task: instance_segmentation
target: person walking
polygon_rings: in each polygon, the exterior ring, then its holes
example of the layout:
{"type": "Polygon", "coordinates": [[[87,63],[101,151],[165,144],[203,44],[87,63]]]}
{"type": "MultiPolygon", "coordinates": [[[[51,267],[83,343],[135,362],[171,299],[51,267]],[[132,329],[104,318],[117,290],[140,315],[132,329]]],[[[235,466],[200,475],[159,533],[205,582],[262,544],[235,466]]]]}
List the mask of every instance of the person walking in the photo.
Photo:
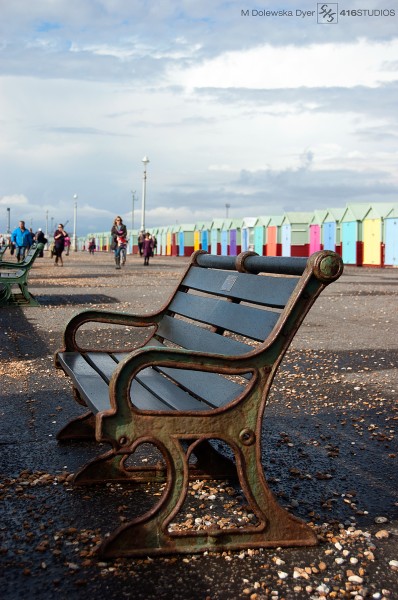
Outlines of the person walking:
{"type": "Polygon", "coordinates": [[[153,257],[153,241],[151,236],[150,233],[146,233],[145,236],[143,243],[143,247],[144,265],[149,265],[149,260],[152,255],[153,257]]]}
{"type": "Polygon", "coordinates": [[[15,246],[16,252],[16,257],[18,262],[24,260],[26,251],[29,249],[33,242],[33,238],[31,232],[25,228],[25,222],[21,220],[18,227],[13,230],[11,237],[11,243],[15,246]]]}
{"type": "Polygon", "coordinates": [[[88,250],[90,255],[94,255],[96,248],[96,243],[95,238],[91,238],[89,241],[88,246],[88,250]]]}
{"type": "Polygon", "coordinates": [[[143,246],[145,238],[145,234],[144,231],[140,231],[139,235],[138,236],[138,249],[140,256],[143,256],[143,246]]]}
{"type": "Polygon", "coordinates": [[[114,221],[111,231],[112,240],[111,245],[111,249],[114,250],[115,264],[116,262],[116,270],[121,268],[120,264],[121,260],[120,253],[124,243],[124,248],[126,248],[127,230],[126,226],[123,222],[121,217],[117,216],[114,221]]]}
{"type": "MultiPolygon", "coordinates": [[[[35,236],[36,241],[45,245],[47,243],[47,239],[44,234],[41,228],[39,228],[35,236]]],[[[39,254],[39,257],[43,257],[44,256],[43,249],[42,249],[39,254]]]]}
{"type": "Polygon", "coordinates": [[[65,246],[65,238],[69,235],[65,232],[63,224],[59,224],[57,229],[54,233],[54,247],[55,261],[54,266],[59,266],[57,265],[63,266],[62,254],[64,250],[65,246]]]}

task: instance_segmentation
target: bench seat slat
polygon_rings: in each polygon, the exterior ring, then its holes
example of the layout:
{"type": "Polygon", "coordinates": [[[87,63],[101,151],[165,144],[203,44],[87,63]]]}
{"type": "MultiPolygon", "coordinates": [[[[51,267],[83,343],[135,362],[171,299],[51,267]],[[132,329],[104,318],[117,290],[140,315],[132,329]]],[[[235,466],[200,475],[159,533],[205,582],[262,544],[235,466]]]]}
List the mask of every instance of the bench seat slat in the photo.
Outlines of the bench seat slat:
{"type": "MultiPolygon", "coordinates": [[[[153,396],[154,396],[164,403],[158,410],[208,410],[209,406],[195,398],[172,382],[163,375],[152,368],[148,368],[139,372],[135,380],[140,384],[140,388],[144,388],[153,396]]],[[[118,364],[111,356],[105,353],[87,353],[87,358],[96,370],[99,371],[109,380],[118,364]]],[[[149,409],[153,410],[153,406],[146,406],[144,399],[140,402],[141,389],[132,386],[131,397],[132,403],[136,406],[142,409],[149,409]]],[[[115,355],[115,359],[120,361],[128,355],[120,352],[120,354],[115,355]]]]}
{"type": "MultiPolygon", "coordinates": [[[[97,371],[80,353],[67,352],[59,353],[59,359],[66,372],[68,373],[72,380],[94,414],[110,408],[109,389],[108,385],[104,379],[98,375],[97,371]]],[[[131,394],[135,399],[134,404],[138,409],[155,410],[171,410],[165,404],[148,391],[136,381],[134,381],[131,390],[131,394]]]]}
{"type": "MultiPolygon", "coordinates": [[[[186,369],[176,369],[165,367],[155,367],[162,381],[161,386],[166,387],[166,382],[173,387],[169,390],[176,396],[173,401],[173,394],[168,401],[174,404],[174,407],[179,410],[202,410],[221,406],[231,401],[241,393],[243,385],[227,379],[222,376],[217,374],[186,369]],[[182,396],[178,396],[176,390],[185,394],[190,391],[194,394],[196,403],[199,404],[205,403],[199,406],[191,402],[189,406],[182,396]],[[168,376],[176,382],[175,384],[166,380],[161,373],[168,376]],[[187,392],[180,389],[176,384],[183,387],[187,392]]],[[[160,380],[157,380],[152,373],[152,382],[149,378],[144,382],[153,391],[161,394],[162,398],[163,391],[159,385],[160,380]]],[[[143,375],[149,370],[147,369],[140,372],[136,378],[143,383],[143,375]]],[[[127,356],[123,353],[119,353],[114,355],[119,362],[127,356]]]]}
{"type": "Polygon", "coordinates": [[[185,317],[225,329],[261,342],[268,337],[275,325],[280,315],[278,313],[264,309],[259,309],[222,300],[189,294],[182,292],[178,292],[170,303],[169,310],[185,317]]]}
{"type": "Polygon", "coordinates": [[[242,391],[243,387],[239,384],[214,373],[161,367],[156,367],[160,372],[164,373],[170,377],[185,388],[192,390],[193,393],[201,398],[207,403],[217,407],[224,405],[236,398],[242,391]]]}
{"type": "Polygon", "coordinates": [[[217,295],[277,308],[284,308],[292,292],[297,284],[298,277],[282,277],[260,276],[252,274],[242,273],[231,273],[227,271],[209,269],[205,269],[198,267],[192,267],[185,276],[181,285],[200,291],[217,294],[217,295]]]}

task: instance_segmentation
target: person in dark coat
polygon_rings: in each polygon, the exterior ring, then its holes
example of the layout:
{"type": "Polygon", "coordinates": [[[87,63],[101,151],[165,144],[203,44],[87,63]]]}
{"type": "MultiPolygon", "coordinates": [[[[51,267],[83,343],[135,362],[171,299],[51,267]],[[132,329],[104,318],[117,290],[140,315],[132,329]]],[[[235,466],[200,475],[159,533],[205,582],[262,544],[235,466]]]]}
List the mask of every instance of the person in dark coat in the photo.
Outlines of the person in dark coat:
{"type": "Polygon", "coordinates": [[[152,255],[153,257],[153,241],[151,235],[148,233],[146,233],[145,236],[143,243],[143,247],[144,265],[149,265],[149,260],[152,255]]]}
{"type": "MultiPolygon", "coordinates": [[[[35,236],[35,238],[38,244],[39,243],[46,244],[47,242],[47,240],[41,228],[39,228],[35,236]]],[[[42,249],[39,254],[39,257],[43,257],[43,249],[42,249]]]]}
{"type": "Polygon", "coordinates": [[[54,242],[55,266],[63,266],[62,254],[64,250],[65,246],[65,239],[68,234],[64,230],[63,224],[59,224],[57,229],[54,233],[54,242]]]}

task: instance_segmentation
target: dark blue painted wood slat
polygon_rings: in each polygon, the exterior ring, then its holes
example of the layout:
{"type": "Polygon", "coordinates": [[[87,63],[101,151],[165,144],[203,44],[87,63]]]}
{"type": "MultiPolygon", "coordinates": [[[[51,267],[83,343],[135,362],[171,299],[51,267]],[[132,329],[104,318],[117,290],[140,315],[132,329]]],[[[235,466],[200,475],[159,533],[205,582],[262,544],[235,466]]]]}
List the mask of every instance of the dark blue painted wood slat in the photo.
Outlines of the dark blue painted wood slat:
{"type": "Polygon", "coordinates": [[[200,291],[212,293],[222,296],[276,308],[284,308],[294,289],[297,284],[298,277],[291,277],[259,276],[250,274],[234,273],[218,270],[208,270],[198,267],[192,267],[184,278],[182,285],[200,291]]]}
{"type": "MultiPolygon", "coordinates": [[[[141,409],[156,410],[208,410],[209,406],[201,402],[179,387],[160,373],[151,368],[147,368],[138,373],[136,380],[140,385],[139,387],[133,383],[131,391],[131,400],[134,405],[141,409]],[[155,398],[163,404],[156,404],[156,409],[154,404],[155,398]]],[[[113,373],[118,363],[110,356],[104,353],[87,353],[87,358],[91,364],[109,380],[113,373]]],[[[121,353],[114,355],[116,360],[123,360],[129,354],[121,353]]]]}
{"type": "Polygon", "coordinates": [[[168,368],[162,367],[157,367],[157,370],[167,375],[185,388],[191,391],[213,407],[218,407],[226,404],[236,398],[243,391],[243,386],[218,374],[198,371],[168,368]]]}
{"type": "Polygon", "coordinates": [[[169,307],[169,310],[194,320],[212,325],[245,336],[254,340],[261,341],[265,340],[272,330],[280,315],[274,312],[233,303],[223,300],[219,300],[202,296],[198,296],[182,292],[178,292],[173,299],[169,307]]]}
{"type": "MultiPolygon", "coordinates": [[[[93,365],[88,362],[84,356],[77,353],[67,352],[58,354],[61,363],[69,375],[90,409],[94,414],[110,408],[109,389],[107,382],[102,376],[99,376],[98,371],[93,365]]],[[[154,410],[163,410],[170,409],[165,404],[151,394],[137,382],[133,382],[131,390],[131,395],[135,398],[134,405],[141,409],[154,410]]],[[[100,355],[102,358],[102,364],[105,365],[107,354],[98,355],[99,362],[101,362],[100,355]]],[[[116,363],[108,355],[108,359],[116,366],[116,363]]],[[[108,366],[110,369],[110,362],[108,366]]]]}
{"type": "Polygon", "coordinates": [[[210,352],[225,355],[239,355],[244,354],[252,350],[252,346],[225,336],[216,333],[183,320],[165,315],[162,320],[155,334],[184,348],[205,352],[210,352]]]}

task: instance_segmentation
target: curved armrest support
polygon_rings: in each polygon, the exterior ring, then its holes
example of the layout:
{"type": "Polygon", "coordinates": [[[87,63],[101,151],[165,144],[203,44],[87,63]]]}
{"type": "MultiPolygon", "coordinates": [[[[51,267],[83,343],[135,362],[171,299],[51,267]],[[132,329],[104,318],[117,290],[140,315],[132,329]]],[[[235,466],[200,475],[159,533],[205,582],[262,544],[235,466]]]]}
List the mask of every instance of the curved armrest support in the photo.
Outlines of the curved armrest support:
{"type": "Polygon", "coordinates": [[[122,325],[134,327],[143,327],[156,326],[163,315],[164,310],[154,314],[146,315],[137,315],[129,314],[113,311],[87,310],[74,315],[68,323],[65,330],[63,338],[63,349],[60,351],[77,351],[81,352],[88,351],[88,349],[84,349],[79,346],[76,340],[76,335],[79,328],[84,324],[90,322],[106,323],[116,325],[122,325]]]}
{"type": "Polygon", "coordinates": [[[250,372],[254,373],[258,370],[252,358],[239,356],[227,357],[216,354],[211,354],[184,349],[146,346],[133,352],[120,363],[109,381],[110,398],[112,407],[111,412],[117,412],[119,416],[123,415],[128,419],[131,414],[130,389],[133,380],[139,371],[151,366],[158,366],[191,370],[197,370],[232,375],[237,375],[250,372]]]}

